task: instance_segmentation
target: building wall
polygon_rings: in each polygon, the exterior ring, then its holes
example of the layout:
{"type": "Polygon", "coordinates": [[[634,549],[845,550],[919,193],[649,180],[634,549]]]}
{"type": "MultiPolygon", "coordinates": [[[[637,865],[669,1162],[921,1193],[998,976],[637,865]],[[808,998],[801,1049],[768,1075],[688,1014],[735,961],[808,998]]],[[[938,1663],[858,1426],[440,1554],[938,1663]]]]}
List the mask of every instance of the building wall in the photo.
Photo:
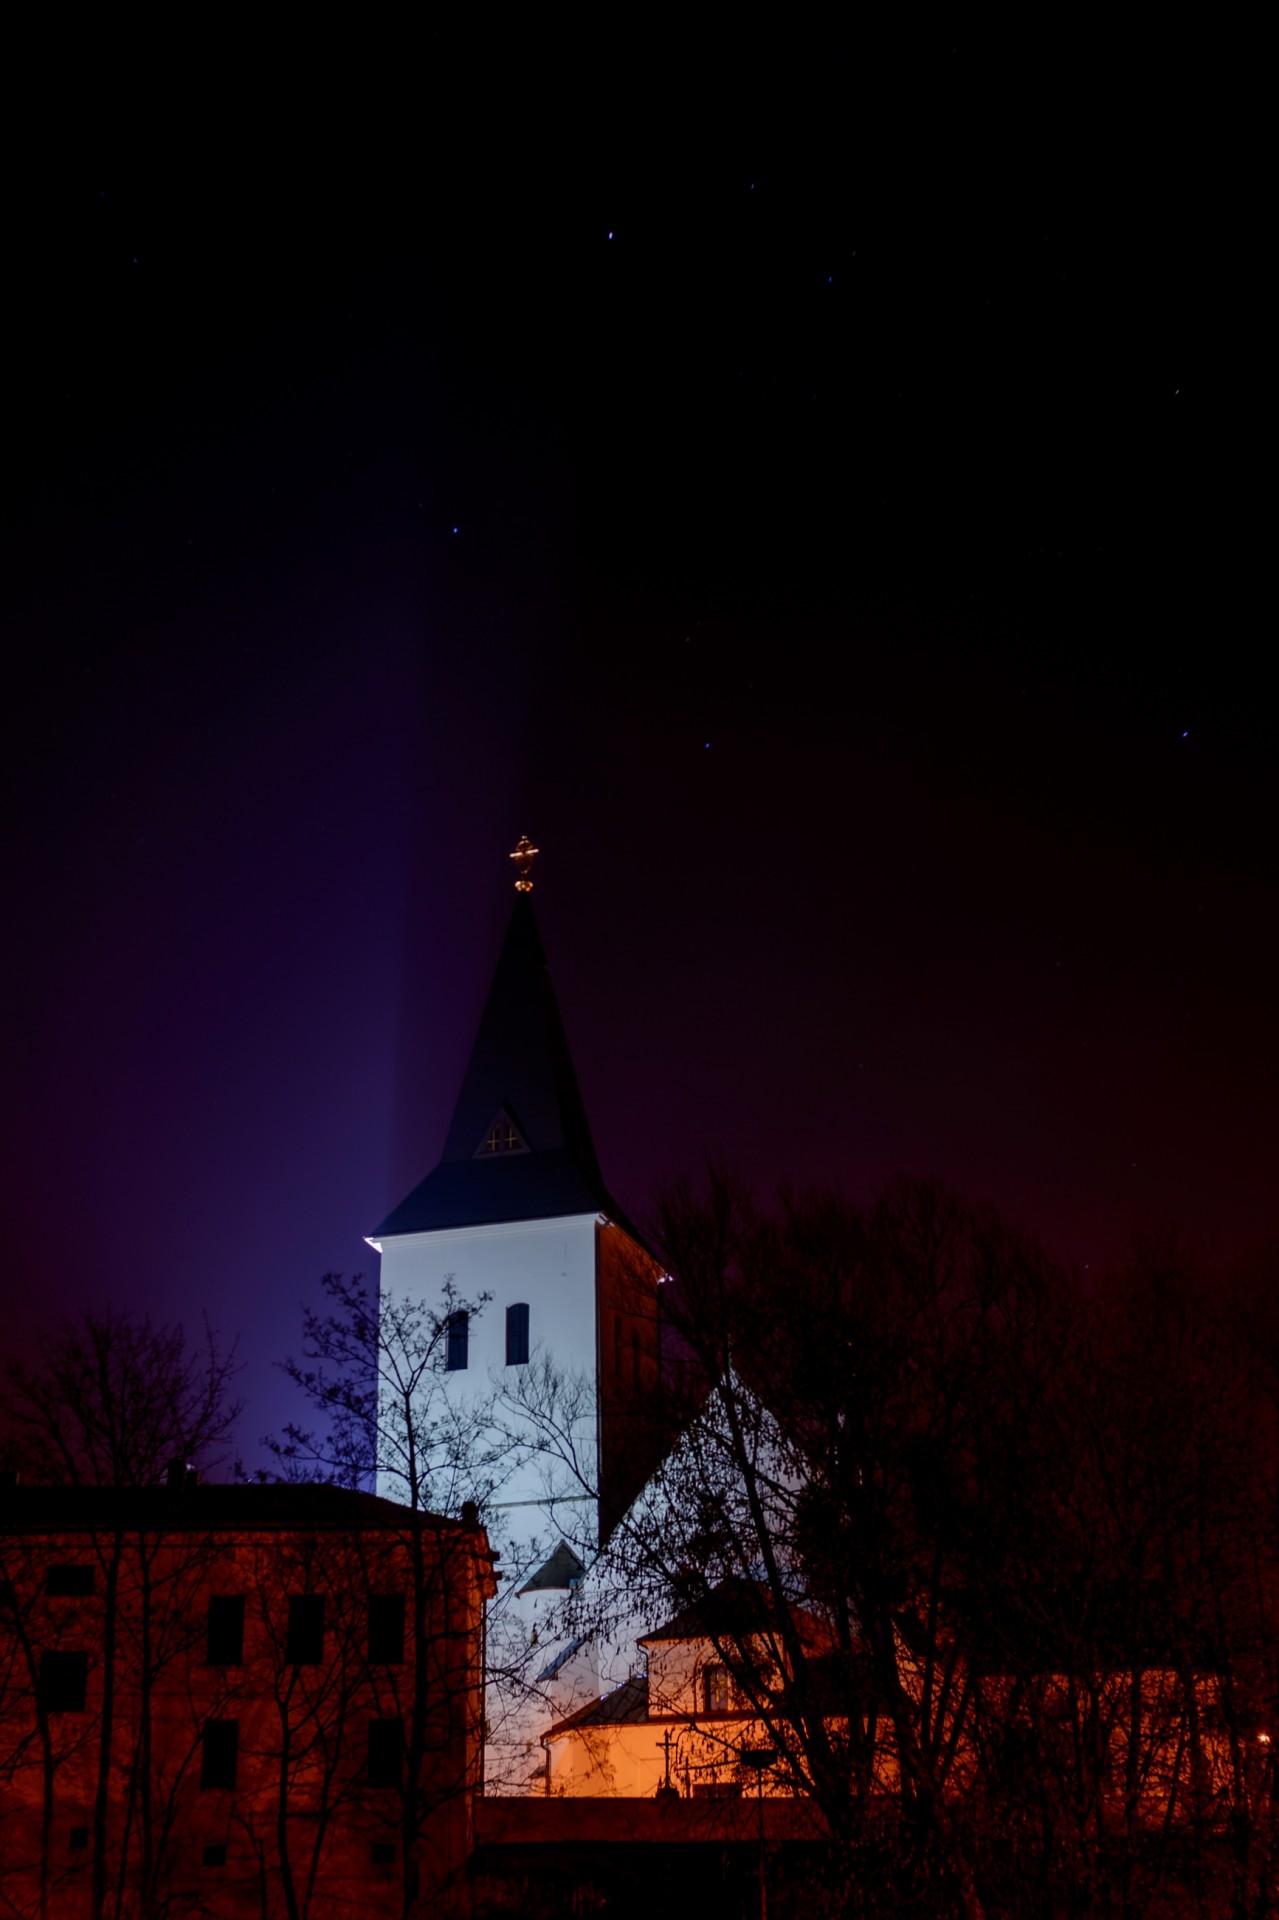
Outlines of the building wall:
{"type": "MultiPolygon", "coordinates": [[[[494,1416],[514,1440],[503,1483],[483,1504],[483,1517],[500,1552],[499,1591],[488,1621],[490,1659],[496,1675],[487,1699],[486,1790],[491,1793],[541,1791],[546,1777],[541,1733],[607,1686],[611,1672],[598,1639],[577,1647],[568,1590],[521,1592],[565,1539],[588,1567],[600,1543],[602,1491],[607,1515],[626,1505],[651,1470],[661,1446],[655,1417],[660,1373],[657,1267],[624,1230],[593,1214],[383,1238],[380,1284],[385,1297],[406,1297],[438,1310],[447,1284],[463,1299],[487,1299],[469,1324],[467,1369],[443,1374],[445,1392],[460,1406],[481,1410],[500,1397],[494,1416]],[[575,1456],[573,1465],[548,1457],[535,1421],[520,1419],[520,1391],[546,1386],[548,1368],[575,1404],[562,1436],[575,1456]],[[518,1302],[529,1306],[529,1366],[509,1366],[506,1356],[507,1309],[518,1302]]],[[[560,1422],[564,1398],[551,1410],[560,1422]]]]}
{"type": "Polygon", "coordinates": [[[669,1437],[663,1428],[660,1305],[661,1270],[646,1250],[618,1225],[604,1221],[597,1228],[599,1289],[599,1360],[598,1389],[603,1454],[601,1484],[603,1530],[605,1534],[635,1498],[660,1461],[669,1437]]]}
{"type": "Polygon", "coordinates": [[[733,1714],[711,1719],[688,1720],[675,1716],[611,1726],[588,1726],[546,1738],[549,1760],[547,1791],[553,1796],[639,1798],[652,1797],[667,1779],[667,1759],[671,1784],[684,1798],[755,1796],[760,1789],[766,1797],[791,1797],[793,1790],[779,1770],[765,1770],[762,1781],[739,1760],[741,1749],[767,1746],[771,1739],[765,1724],[749,1714],[733,1714]]]}

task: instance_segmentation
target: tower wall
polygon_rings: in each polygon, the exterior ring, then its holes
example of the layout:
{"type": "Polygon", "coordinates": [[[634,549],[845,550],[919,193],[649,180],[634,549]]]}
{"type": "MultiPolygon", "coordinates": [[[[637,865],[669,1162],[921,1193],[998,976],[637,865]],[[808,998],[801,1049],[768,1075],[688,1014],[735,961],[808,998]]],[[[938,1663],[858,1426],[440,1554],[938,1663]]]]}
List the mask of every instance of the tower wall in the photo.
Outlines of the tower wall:
{"type": "MultiPolygon", "coordinates": [[[[507,1307],[528,1305],[529,1366],[535,1371],[548,1360],[566,1382],[585,1384],[574,1435],[588,1487],[596,1488],[598,1331],[597,1325],[596,1214],[585,1214],[389,1237],[382,1242],[381,1281],[382,1295],[408,1297],[438,1309],[446,1283],[451,1282],[459,1299],[477,1301],[484,1293],[491,1296],[469,1320],[467,1368],[444,1375],[448,1393],[461,1401],[489,1402],[496,1392],[517,1393],[529,1368],[506,1363],[507,1307]]],[[[513,1457],[510,1477],[485,1509],[508,1549],[514,1543],[542,1541],[548,1536],[547,1479],[532,1427],[525,1424],[530,1446],[522,1458],[513,1457]]],[[[508,1400],[502,1408],[503,1421],[519,1426],[508,1400]]],[[[593,1501],[588,1523],[593,1534],[597,1520],[593,1501]]],[[[584,1534],[579,1510],[572,1531],[584,1534]]]]}

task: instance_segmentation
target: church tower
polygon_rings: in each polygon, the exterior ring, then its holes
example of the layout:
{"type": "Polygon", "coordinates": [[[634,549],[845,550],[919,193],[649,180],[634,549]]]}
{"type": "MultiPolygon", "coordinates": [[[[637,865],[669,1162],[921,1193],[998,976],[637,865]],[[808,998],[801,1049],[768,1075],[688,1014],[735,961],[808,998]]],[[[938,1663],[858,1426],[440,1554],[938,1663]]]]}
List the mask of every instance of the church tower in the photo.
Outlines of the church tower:
{"type": "MultiPolygon", "coordinates": [[[[659,1384],[658,1267],[607,1190],[597,1158],[535,917],[529,869],[535,850],[524,837],[512,856],[518,873],[514,907],[439,1162],[368,1238],[381,1255],[380,1296],[415,1300],[437,1309],[449,1284],[464,1301],[485,1300],[480,1312],[451,1316],[444,1359],[447,1392],[461,1404],[486,1405],[501,1392],[504,1424],[519,1426],[519,1390],[549,1362],[572,1399],[572,1443],[582,1469],[575,1485],[562,1476],[549,1504],[546,1463],[533,1447],[512,1449],[510,1469],[482,1514],[502,1555],[500,1613],[532,1622],[575,1582],[655,1463],[643,1438],[659,1384]]],[[[596,1676],[581,1672],[580,1687],[593,1686],[596,1676]]]]}

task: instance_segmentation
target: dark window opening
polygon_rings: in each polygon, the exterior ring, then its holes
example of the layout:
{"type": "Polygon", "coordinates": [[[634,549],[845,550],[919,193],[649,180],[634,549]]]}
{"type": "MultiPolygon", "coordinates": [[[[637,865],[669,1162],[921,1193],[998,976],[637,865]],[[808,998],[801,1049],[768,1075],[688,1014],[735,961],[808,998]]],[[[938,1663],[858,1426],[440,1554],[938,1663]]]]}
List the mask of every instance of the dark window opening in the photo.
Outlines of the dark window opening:
{"type": "Polygon", "coordinates": [[[313,1665],[322,1663],[325,1603],[322,1595],[309,1594],[290,1597],[285,1658],[289,1665],[313,1665]]]}
{"type": "Polygon", "coordinates": [[[204,1845],[202,1857],[204,1867],[225,1867],[227,1860],[227,1848],[225,1844],[215,1844],[204,1845]]]}
{"type": "Polygon", "coordinates": [[[724,1666],[719,1664],[709,1664],[703,1671],[704,1712],[709,1715],[727,1714],[730,1710],[729,1676],[724,1666]]]}
{"type": "Polygon", "coordinates": [[[464,1310],[456,1310],[448,1315],[446,1326],[447,1341],[445,1366],[448,1371],[466,1370],[468,1366],[469,1324],[469,1314],[464,1310]]]}
{"type": "Polygon", "coordinates": [[[403,1740],[402,1721],[398,1718],[370,1721],[368,1732],[368,1785],[377,1788],[399,1788],[402,1776],[403,1740]]]}
{"type": "Polygon", "coordinates": [[[208,1604],[206,1662],[213,1665],[241,1665],[243,1657],[243,1643],[245,1600],[244,1595],[221,1595],[211,1597],[208,1604]]]}
{"type": "Polygon", "coordinates": [[[527,1303],[516,1303],[506,1309],[506,1365],[526,1365],[529,1358],[529,1307],[527,1303]]]}
{"type": "Polygon", "coordinates": [[[69,1843],[72,1850],[77,1850],[87,1849],[89,1845],[90,1831],[88,1825],[77,1825],[70,1828],[69,1843]]]}
{"type": "Polygon", "coordinates": [[[228,1790],[235,1788],[238,1750],[238,1721],[230,1719],[208,1721],[203,1728],[200,1784],[203,1789],[228,1790]]]}
{"type": "Polygon", "coordinates": [[[0,1580],[0,1609],[13,1610],[16,1606],[16,1595],[11,1581],[6,1578],[0,1580]]]}
{"type": "Polygon", "coordinates": [[[376,1842],[371,1842],[370,1853],[371,1864],[378,1866],[390,1866],[395,1864],[396,1850],[393,1842],[376,1842]]]}
{"type": "Polygon", "coordinates": [[[75,1564],[50,1566],[46,1578],[46,1591],[51,1597],[83,1597],[92,1595],[94,1588],[94,1571],[92,1565],[75,1564]]]}
{"type": "Polygon", "coordinates": [[[86,1703],[88,1659],[88,1652],[46,1652],[41,1655],[37,1693],[39,1709],[45,1713],[62,1712],[84,1712],[86,1703]]]}
{"type": "Polygon", "coordinates": [[[405,1601],[403,1593],[372,1595],[369,1601],[368,1630],[368,1659],[377,1664],[393,1664],[402,1662],[404,1657],[405,1619],[405,1601]]]}

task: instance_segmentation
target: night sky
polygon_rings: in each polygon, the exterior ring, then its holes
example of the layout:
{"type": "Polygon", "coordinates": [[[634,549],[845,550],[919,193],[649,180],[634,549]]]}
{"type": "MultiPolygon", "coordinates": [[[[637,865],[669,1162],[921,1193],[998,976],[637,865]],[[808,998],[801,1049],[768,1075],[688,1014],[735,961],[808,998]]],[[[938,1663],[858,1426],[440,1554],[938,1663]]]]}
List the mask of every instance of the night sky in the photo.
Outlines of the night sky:
{"type": "Polygon", "coordinates": [[[362,1238],[435,1161],[513,896],[507,851],[524,831],[541,847],[534,898],[606,1177],[636,1215],[663,1177],[724,1155],[760,1182],[838,1180],[862,1196],[893,1171],[932,1172],[999,1204],[1091,1271],[1136,1229],[1179,1224],[1225,1259],[1273,1236],[1277,1069],[1274,707],[1260,340],[1263,312],[1249,115],[1215,82],[1211,52],[1053,43],[672,35],[640,15],[584,37],[477,22],[317,44],[102,43],[36,52],[14,87],[5,177],[4,740],[6,1323],[19,1351],[58,1313],[110,1301],[238,1336],[246,1368],[245,1457],[290,1408],[269,1362],[289,1351],[320,1273],[371,1265],[362,1238]]]}

